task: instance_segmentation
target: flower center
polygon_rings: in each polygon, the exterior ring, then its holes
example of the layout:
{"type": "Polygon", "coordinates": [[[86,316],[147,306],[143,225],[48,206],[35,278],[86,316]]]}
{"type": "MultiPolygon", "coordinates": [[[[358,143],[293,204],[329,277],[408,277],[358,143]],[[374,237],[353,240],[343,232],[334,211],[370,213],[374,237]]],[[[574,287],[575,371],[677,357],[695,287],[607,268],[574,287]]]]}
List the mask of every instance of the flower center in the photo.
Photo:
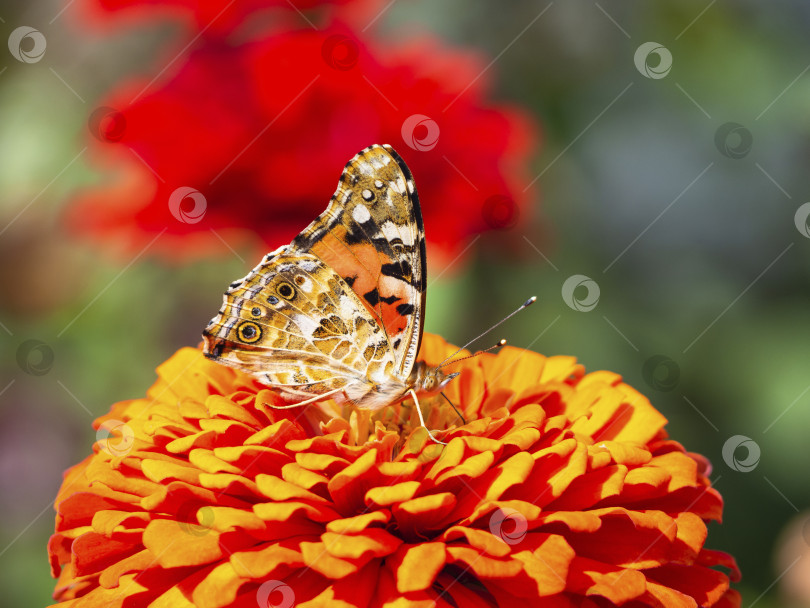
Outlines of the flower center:
{"type": "MultiPolygon", "coordinates": [[[[416,443],[421,444],[428,433],[413,432],[422,427],[417,410],[417,406],[411,397],[400,402],[373,412],[368,412],[369,416],[368,433],[367,440],[372,436],[378,425],[387,431],[394,431],[400,438],[394,449],[394,453],[401,451],[407,442],[414,452],[418,445],[410,445],[416,443]]],[[[450,402],[440,395],[419,396],[419,402],[426,425],[432,431],[442,431],[464,425],[463,421],[450,402]]],[[[461,411],[461,407],[456,405],[457,410],[461,411]]],[[[362,438],[358,435],[358,441],[362,438]]]]}

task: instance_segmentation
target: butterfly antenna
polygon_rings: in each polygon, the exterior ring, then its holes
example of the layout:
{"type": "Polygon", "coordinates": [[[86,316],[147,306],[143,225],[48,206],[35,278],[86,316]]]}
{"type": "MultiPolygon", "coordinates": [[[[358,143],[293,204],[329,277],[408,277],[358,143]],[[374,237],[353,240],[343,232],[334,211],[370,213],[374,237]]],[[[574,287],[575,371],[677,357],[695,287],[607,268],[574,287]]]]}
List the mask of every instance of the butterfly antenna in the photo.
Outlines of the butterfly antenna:
{"type": "Polygon", "coordinates": [[[458,362],[471,358],[475,357],[499,347],[506,345],[507,341],[506,339],[501,339],[498,343],[485,349],[477,351],[475,353],[456,359],[444,362],[439,366],[438,365],[436,369],[458,362]]]}
{"type": "MultiPolygon", "coordinates": [[[[532,304],[537,300],[536,296],[532,296],[517,309],[468,342],[454,353],[448,357],[441,363],[437,367],[437,369],[443,366],[460,352],[479,339],[491,332],[516,314],[532,304]]],[[[494,346],[486,350],[489,350],[496,347],[494,346]]],[[[503,339],[501,342],[506,343],[503,339]]],[[[500,342],[497,346],[502,345],[500,342]]]]}

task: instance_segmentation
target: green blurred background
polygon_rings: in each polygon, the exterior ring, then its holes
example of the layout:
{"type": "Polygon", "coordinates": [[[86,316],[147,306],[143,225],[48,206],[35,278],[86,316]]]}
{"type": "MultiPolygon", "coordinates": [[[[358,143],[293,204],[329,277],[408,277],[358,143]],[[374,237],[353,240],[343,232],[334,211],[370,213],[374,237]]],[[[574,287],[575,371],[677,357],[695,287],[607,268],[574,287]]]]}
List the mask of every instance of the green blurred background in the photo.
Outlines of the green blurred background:
{"type": "MultiPolygon", "coordinates": [[[[398,1],[389,8],[380,27],[393,38],[428,30],[497,59],[490,71],[498,99],[524,105],[542,125],[542,140],[532,164],[541,194],[523,231],[485,234],[473,245],[468,265],[445,271],[429,288],[426,328],[458,343],[465,341],[533,294],[539,303],[504,326],[501,334],[513,344],[548,354],[574,354],[589,370],[610,369],[638,388],[668,417],[670,436],[713,461],[712,481],[726,500],[724,525],[711,525],[708,547],[732,552],[743,570],[743,606],[808,606],[779,592],[787,580],[810,579],[807,466],[810,461],[810,241],[794,222],[797,211],[807,200],[810,141],[810,4],[798,1],[556,2],[532,24],[547,2],[398,1]],[[646,78],[633,63],[637,48],[653,40],[672,53],[672,69],[664,78],[646,78]],[[600,288],[597,306],[580,312],[565,303],[562,286],[572,275],[586,275],[600,288]],[[752,439],[762,454],[752,471],[736,470],[722,446],[737,434],[752,439]]],[[[53,525],[52,501],[64,470],[88,454],[95,435],[89,423],[116,401],[141,396],[154,379],[154,368],[181,346],[198,343],[201,329],[218,308],[224,287],[255,264],[252,252],[176,266],[143,257],[128,266],[66,233],[59,223],[66,197],[79,186],[102,178],[80,160],[63,170],[84,145],[87,117],[103,94],[122,77],[153,60],[162,40],[177,32],[171,24],[139,27],[106,35],[82,30],[70,16],[70,3],[2,4],[0,39],[20,25],[34,26],[48,36],[46,60],[29,66],[0,51],[0,435],[0,604],[27,607],[48,604],[52,587],[45,547],[53,525]],[[18,347],[31,339],[43,341],[55,354],[51,369],[44,375],[25,374],[17,362],[18,347]]],[[[581,301],[595,294],[582,285],[571,296],[581,301]]],[[[748,459],[744,445],[733,453],[739,462],[748,459]]]]}

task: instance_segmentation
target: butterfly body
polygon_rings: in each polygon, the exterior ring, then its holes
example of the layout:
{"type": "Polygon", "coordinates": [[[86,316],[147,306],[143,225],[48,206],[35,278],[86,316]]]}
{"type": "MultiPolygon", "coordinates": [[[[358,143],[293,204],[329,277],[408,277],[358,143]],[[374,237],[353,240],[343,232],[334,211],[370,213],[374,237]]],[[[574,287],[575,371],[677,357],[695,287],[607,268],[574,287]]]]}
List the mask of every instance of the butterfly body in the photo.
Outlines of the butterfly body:
{"type": "Polygon", "coordinates": [[[275,390],[291,403],[306,403],[329,398],[373,411],[404,399],[411,390],[424,394],[438,393],[455,375],[415,362],[422,334],[425,296],[425,249],[421,213],[411,174],[399,156],[389,146],[373,146],[360,152],[346,165],[337,190],[325,212],[299,234],[293,242],[270,253],[244,278],[229,285],[222,308],[203,333],[205,355],[223,364],[243,370],[275,390]]]}

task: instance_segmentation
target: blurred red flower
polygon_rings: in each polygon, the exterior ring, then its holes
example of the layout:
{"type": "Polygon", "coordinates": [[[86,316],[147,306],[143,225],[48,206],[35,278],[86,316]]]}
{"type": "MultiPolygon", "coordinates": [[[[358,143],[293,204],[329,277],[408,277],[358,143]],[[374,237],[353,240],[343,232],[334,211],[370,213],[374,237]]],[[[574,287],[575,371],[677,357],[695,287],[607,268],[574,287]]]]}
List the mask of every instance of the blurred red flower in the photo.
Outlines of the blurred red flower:
{"type": "MultiPolygon", "coordinates": [[[[291,12],[299,12],[330,5],[341,8],[348,4],[352,4],[351,14],[370,19],[381,7],[381,0],[86,0],[83,6],[83,19],[101,23],[108,23],[111,16],[121,17],[129,22],[140,17],[150,21],[162,17],[178,20],[193,20],[194,28],[214,36],[227,34],[252,18],[272,9],[280,9],[291,12]]],[[[310,18],[318,18],[314,14],[310,18]]]]}
{"type": "Polygon", "coordinates": [[[113,91],[90,119],[91,151],[97,166],[113,163],[110,180],[80,193],[69,210],[69,220],[76,229],[137,251],[160,234],[152,249],[173,258],[223,249],[222,239],[232,246],[257,233],[269,249],[287,242],[323,210],[336,185],[343,165],[356,151],[374,143],[390,143],[400,151],[413,172],[420,193],[427,234],[434,264],[440,267],[465,249],[472,235],[489,228],[506,229],[525,217],[533,192],[526,190],[529,155],[535,144],[534,123],[517,108],[488,103],[484,61],[472,52],[452,49],[429,37],[392,47],[361,40],[348,30],[334,25],[324,30],[290,31],[279,26],[259,40],[234,47],[214,38],[191,51],[183,64],[160,82],[132,81],[113,91]],[[178,188],[197,189],[202,196],[183,198],[178,188]]]}

